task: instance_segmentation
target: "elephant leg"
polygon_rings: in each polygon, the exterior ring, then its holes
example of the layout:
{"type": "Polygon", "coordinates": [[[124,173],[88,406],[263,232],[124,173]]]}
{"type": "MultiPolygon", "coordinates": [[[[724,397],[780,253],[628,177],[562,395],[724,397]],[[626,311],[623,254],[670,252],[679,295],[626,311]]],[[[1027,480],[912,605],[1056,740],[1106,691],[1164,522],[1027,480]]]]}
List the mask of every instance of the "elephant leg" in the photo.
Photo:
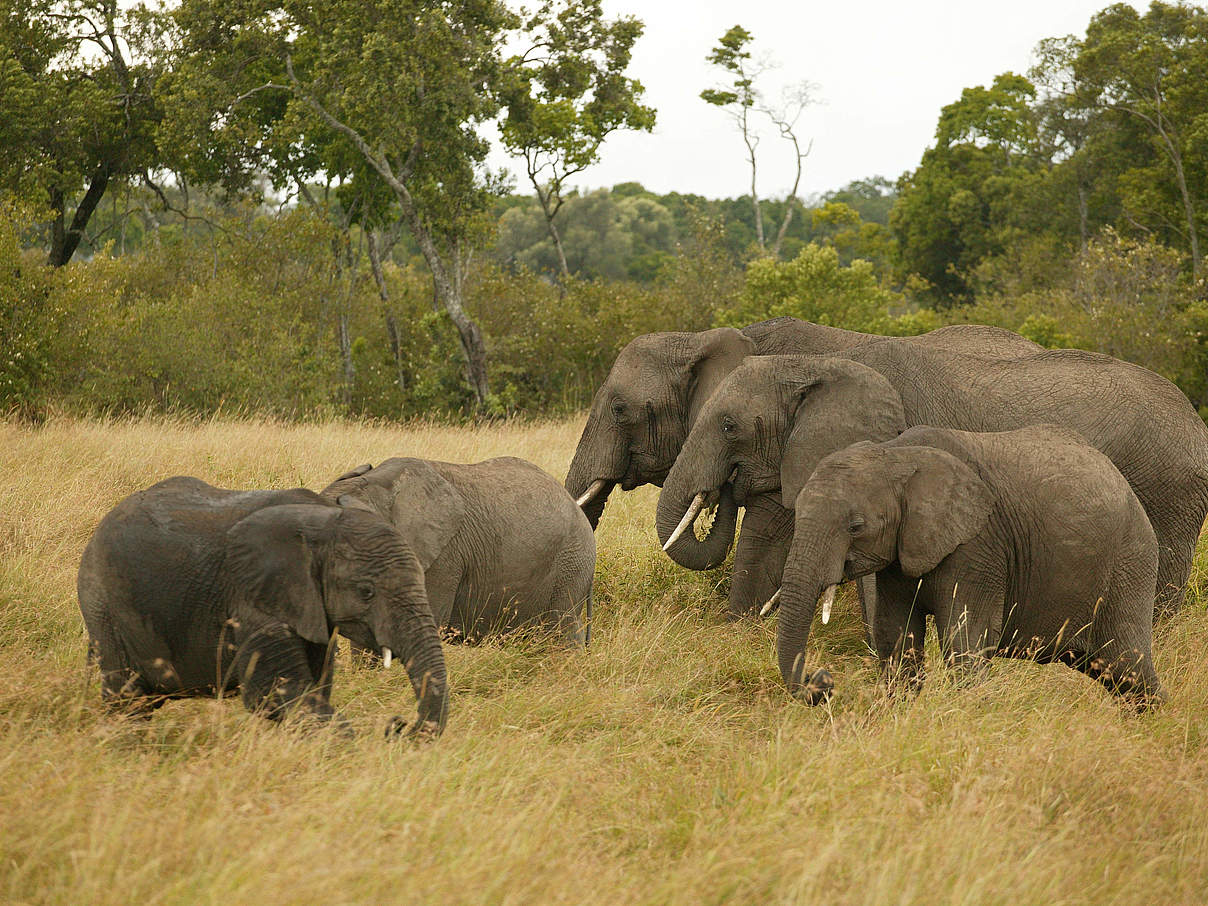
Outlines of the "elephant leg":
{"type": "Polygon", "coordinates": [[[748,499],[735,552],[729,599],[729,619],[735,620],[758,613],[760,609],[780,587],[784,566],[793,537],[793,511],[782,507],[776,499],[768,494],[748,499]]]}
{"type": "Polygon", "coordinates": [[[856,580],[857,591],[862,615],[866,643],[870,650],[876,651],[872,628],[875,622],[877,605],[877,574],[870,574],[856,580]]]}
{"type": "MultiPolygon", "coordinates": [[[[1155,624],[1175,615],[1182,606],[1193,562],[1196,537],[1164,537],[1159,534],[1159,547],[1158,568],[1153,619],[1155,624]]],[[[1185,532],[1181,535],[1191,535],[1185,532]]]]}
{"type": "Polygon", "coordinates": [[[590,640],[590,622],[592,615],[592,585],[594,577],[594,559],[589,559],[585,552],[571,548],[563,551],[557,559],[557,573],[550,601],[551,610],[558,615],[558,629],[568,647],[585,648],[590,640]],[[584,616],[580,620],[579,613],[581,605],[584,609],[584,616]]]}
{"type": "Polygon", "coordinates": [[[463,570],[461,563],[443,553],[425,572],[426,593],[436,626],[442,632],[442,640],[448,642],[464,641],[470,629],[458,604],[459,596],[464,597],[465,593],[462,589],[463,570]]]}
{"type": "Polygon", "coordinates": [[[245,707],[275,721],[280,721],[293,708],[325,723],[335,714],[328,699],[330,677],[325,680],[322,670],[327,657],[327,646],[311,645],[284,625],[279,623],[261,627],[239,642],[235,669],[240,681],[242,699],[245,707]],[[320,668],[318,674],[313,670],[316,665],[320,668]]]}
{"type": "Polygon", "coordinates": [[[869,631],[873,649],[881,663],[882,673],[890,689],[903,688],[909,691],[917,691],[921,687],[925,673],[924,645],[926,629],[925,610],[917,603],[918,581],[909,578],[892,569],[876,574],[878,602],[869,631]]]}
{"type": "Polygon", "coordinates": [[[1061,660],[1100,683],[1114,695],[1141,709],[1152,707],[1164,701],[1165,697],[1155,670],[1150,652],[1111,639],[1089,652],[1066,652],[1061,660]]]}
{"type": "Polygon", "coordinates": [[[935,603],[935,620],[939,644],[946,663],[955,671],[959,679],[973,679],[988,670],[989,660],[998,649],[1002,633],[1003,593],[1000,582],[980,582],[966,572],[959,582],[938,584],[952,591],[939,595],[935,603]]]}
{"type": "Polygon", "coordinates": [[[1074,663],[1075,667],[1100,682],[1114,694],[1144,708],[1160,702],[1165,699],[1152,660],[1152,628],[1147,609],[1139,605],[1147,600],[1152,574],[1152,561],[1144,562],[1124,556],[1117,560],[1110,588],[1097,608],[1090,632],[1089,651],[1074,663]]]}

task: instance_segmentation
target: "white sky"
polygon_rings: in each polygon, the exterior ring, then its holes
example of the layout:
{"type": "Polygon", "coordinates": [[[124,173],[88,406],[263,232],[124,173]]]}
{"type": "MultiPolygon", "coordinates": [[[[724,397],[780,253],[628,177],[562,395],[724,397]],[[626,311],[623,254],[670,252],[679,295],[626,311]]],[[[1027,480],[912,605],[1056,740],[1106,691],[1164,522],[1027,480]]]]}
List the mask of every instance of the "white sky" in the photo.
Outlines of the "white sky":
{"type": "MultiPolygon", "coordinates": [[[[658,122],[653,134],[617,133],[604,144],[600,162],[580,175],[579,188],[595,188],[635,180],[654,192],[692,192],[713,198],[740,196],[748,191],[749,175],[740,138],[726,113],[699,100],[699,92],[719,81],[704,57],[727,29],[738,23],[752,33],[755,54],[767,53],[780,64],[763,79],[769,97],[778,98],[782,85],[807,80],[816,84],[819,103],[805,110],[797,134],[814,142],[802,179],[802,195],[834,189],[854,179],[880,175],[893,179],[916,166],[931,141],[941,107],[957,99],[964,87],[990,83],[995,75],[1008,70],[1023,73],[1033,64],[1032,50],[1042,38],[1084,33],[1092,15],[1110,4],[1111,0],[859,0],[776,2],[772,0],[603,0],[607,17],[630,14],[646,23],[629,72],[646,86],[645,102],[657,109],[658,122]]],[[[769,132],[760,147],[760,195],[784,195],[792,182],[791,155],[782,152],[782,140],[769,132]]],[[[513,166],[519,192],[528,189],[521,169],[513,166]]]]}

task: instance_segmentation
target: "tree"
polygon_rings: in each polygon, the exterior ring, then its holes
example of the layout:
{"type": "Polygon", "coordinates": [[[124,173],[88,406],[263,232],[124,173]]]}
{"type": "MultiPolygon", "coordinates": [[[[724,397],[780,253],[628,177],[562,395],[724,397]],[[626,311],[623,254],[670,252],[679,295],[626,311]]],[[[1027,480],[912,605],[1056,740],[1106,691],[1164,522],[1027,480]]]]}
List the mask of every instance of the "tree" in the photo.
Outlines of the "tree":
{"type": "Polygon", "coordinates": [[[1124,203],[1139,227],[1180,238],[1190,252],[1194,277],[1203,275],[1201,211],[1208,202],[1203,187],[1208,180],[1208,146],[1205,142],[1204,110],[1208,109],[1208,13],[1202,7],[1153,1],[1144,16],[1122,2],[1109,7],[1093,17],[1083,41],[1070,41],[1064,62],[1073,72],[1096,108],[1113,118],[1113,124],[1124,136],[1140,128],[1143,140],[1132,142],[1143,158],[1123,176],[1124,203]]]}
{"type": "Polygon", "coordinates": [[[750,198],[754,216],[756,242],[761,252],[768,251],[772,257],[777,257],[796,209],[804,159],[809,155],[812,142],[803,149],[795,129],[804,109],[812,103],[813,85],[804,81],[786,88],[779,105],[773,106],[764,101],[755,81],[771,67],[770,63],[754,59],[749,46],[754,37],[744,27],[737,25],[728,30],[706,57],[707,61],[721,69],[729,81],[724,86],[703,90],[699,96],[709,104],[727,111],[737,126],[747,151],[747,159],[750,170],[750,198]],[[759,112],[773,124],[781,138],[790,143],[794,149],[795,174],[779,228],[769,251],[765,234],[762,208],[757,189],[757,152],[760,136],[751,114],[759,112]]]}
{"type": "Polygon", "coordinates": [[[435,295],[457,329],[469,380],[480,410],[488,405],[487,353],[481,330],[464,308],[464,284],[469,262],[488,229],[486,212],[501,183],[483,167],[489,146],[479,129],[498,114],[509,71],[499,49],[519,19],[499,0],[453,0],[441,4],[419,0],[339,0],[318,6],[296,0],[184,0],[177,13],[182,56],[172,88],[170,129],[202,140],[196,169],[237,183],[259,168],[269,171],[278,185],[302,185],[309,176],[380,181],[398,218],[406,225],[432,275],[435,295]]]}
{"type": "Polygon", "coordinates": [[[934,146],[926,150],[918,169],[901,177],[890,223],[897,240],[898,264],[904,274],[917,274],[929,283],[934,302],[945,305],[970,300],[972,289],[969,276],[975,267],[987,258],[1001,253],[1014,237],[1038,229],[1034,217],[1045,217],[1044,206],[1032,202],[1037,184],[1045,178],[1046,161],[1036,148],[1037,131],[1031,106],[1036,90],[1027,78],[1010,73],[997,76],[991,86],[965,89],[959,100],[942,108],[934,146]]]}
{"type": "Polygon", "coordinates": [[[559,5],[549,0],[524,25],[532,43],[528,50],[509,59],[510,76],[515,80],[504,94],[507,112],[501,126],[502,142],[510,152],[524,159],[526,173],[539,201],[563,277],[571,272],[555,220],[565,201],[563,191],[566,181],[598,160],[601,145],[610,134],[620,129],[652,130],[656,111],[638,102],[644,90],[639,82],[625,76],[634,43],[642,32],[642,23],[631,16],[605,21],[599,0],[567,0],[559,5]]]}
{"type": "Polygon", "coordinates": [[[72,259],[90,219],[109,188],[119,181],[144,177],[160,163],[154,132],[161,113],[152,93],[162,66],[157,54],[163,17],[141,5],[124,8],[115,0],[5,0],[0,10],[0,96],[5,113],[0,131],[6,153],[0,164],[0,182],[10,191],[30,197],[43,197],[51,212],[49,264],[60,267],[72,259]]]}

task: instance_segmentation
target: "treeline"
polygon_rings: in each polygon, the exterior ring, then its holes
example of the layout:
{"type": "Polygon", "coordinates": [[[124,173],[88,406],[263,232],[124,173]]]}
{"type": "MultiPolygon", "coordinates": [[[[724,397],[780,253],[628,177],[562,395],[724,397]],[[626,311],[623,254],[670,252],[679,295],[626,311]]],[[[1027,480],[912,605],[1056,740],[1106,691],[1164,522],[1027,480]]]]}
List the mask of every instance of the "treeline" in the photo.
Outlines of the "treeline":
{"type": "MultiPolygon", "coordinates": [[[[873,177],[814,199],[728,199],[651,193],[635,182],[583,193],[561,187],[617,128],[650,128],[654,112],[640,105],[641,87],[623,74],[641,23],[603,19],[597,0],[566,0],[524,22],[497,4],[414,4],[407,22],[363,0],[341,0],[329,9],[187,0],[168,12],[97,3],[23,1],[0,18],[0,129],[9,153],[0,164],[0,409],[21,412],[249,411],[285,416],[552,413],[585,407],[621,346],[640,332],[734,326],[784,314],[874,333],[907,334],[967,320],[1002,325],[1049,346],[1080,346],[1139,362],[1176,381],[1202,411],[1208,411],[1208,310],[1200,249],[1208,190],[1208,13],[1198,7],[1155,2],[1144,15],[1118,4],[1093,17],[1085,36],[1043,42],[1033,71],[967,90],[940,113],[934,146],[895,184],[873,177]],[[486,146],[476,127],[501,122],[505,139],[523,161],[534,192],[507,186],[481,168],[486,146]],[[506,57],[489,38],[522,34],[549,54],[506,57]],[[434,98],[424,86],[471,76],[482,90],[434,98]],[[775,254],[758,238],[767,226],[788,222],[775,254]],[[90,34],[106,50],[85,53],[90,34]],[[328,16],[345,17],[334,38],[328,16]]],[[[720,44],[740,86],[749,34],[737,27],[720,44]]]]}

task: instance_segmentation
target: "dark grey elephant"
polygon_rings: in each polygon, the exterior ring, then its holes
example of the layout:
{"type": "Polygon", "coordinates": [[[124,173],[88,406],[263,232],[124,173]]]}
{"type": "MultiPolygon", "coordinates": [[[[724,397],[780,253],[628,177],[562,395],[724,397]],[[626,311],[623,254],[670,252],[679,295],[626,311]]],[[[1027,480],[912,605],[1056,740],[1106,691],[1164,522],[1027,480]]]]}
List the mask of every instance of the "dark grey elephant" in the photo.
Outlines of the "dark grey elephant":
{"type": "Polygon", "coordinates": [[[425,593],[422,568],[410,547],[387,521],[366,512],[341,509],[308,490],[238,491],[215,488],[196,478],[175,477],[126,498],[102,519],[84,552],[78,576],[79,603],[90,638],[90,651],[101,663],[103,700],[114,706],[146,714],[168,699],[240,687],[245,706],[278,720],[292,707],[325,721],[333,717],[330,703],[332,636],[336,630],[364,646],[396,653],[405,665],[419,702],[419,718],[412,729],[439,733],[447,714],[447,680],[442,648],[425,593]]]}
{"type": "MultiPolygon", "coordinates": [[[[881,441],[893,438],[907,427],[924,424],[973,431],[1000,431],[1049,422],[1074,430],[1107,456],[1130,483],[1146,511],[1159,542],[1157,611],[1167,614],[1180,605],[1196,542],[1208,507],[1208,430],[1184,395],[1169,382],[1148,370],[1095,353],[1055,349],[1002,360],[885,340],[829,357],[773,356],[751,358],[731,374],[703,408],[660,494],[657,523],[660,540],[668,541],[701,503],[730,498],[739,504],[752,497],[777,493],[791,506],[800,485],[782,487],[782,474],[804,480],[825,455],[861,440],[881,441]]],[[[693,563],[698,555],[680,556],[684,547],[716,548],[711,536],[702,542],[686,529],[668,552],[680,562],[693,563]]],[[[765,575],[776,576],[783,570],[785,537],[765,548],[765,575]]]]}
{"type": "Polygon", "coordinates": [[[860,442],[824,458],[795,497],[795,534],[784,572],[777,640],[779,668],[790,691],[812,704],[821,701],[833,686],[828,671],[805,668],[807,636],[821,596],[825,623],[837,582],[876,573],[877,606],[871,634],[878,657],[892,675],[903,675],[911,685],[921,682],[927,614],[933,615],[943,655],[958,667],[974,666],[994,654],[1067,663],[1141,705],[1161,698],[1151,647],[1158,543],[1139,500],[1110,460],[1075,434],[1052,426],[1034,426],[1002,433],[974,433],[918,426],[885,443],[860,442]]]}
{"type": "Polygon", "coordinates": [[[390,521],[416,552],[424,568],[427,597],[437,624],[457,637],[474,640],[486,634],[540,624],[557,630],[572,644],[588,642],[596,540],[586,517],[556,480],[526,460],[504,457],[473,464],[455,464],[409,458],[390,458],[374,468],[365,465],[337,479],[321,494],[345,507],[361,507],[390,521]],[[579,607],[586,606],[586,624],[579,619],[579,607]]]}
{"type": "MultiPolygon", "coordinates": [[[[597,393],[564,483],[567,490],[581,504],[594,530],[613,487],[629,490],[650,482],[661,487],[702,407],[721,381],[750,356],[780,354],[829,354],[886,338],[784,317],[738,329],[722,328],[696,333],[655,333],[637,337],[623,349],[597,393]]],[[[769,548],[780,546],[779,563],[783,563],[791,530],[791,512],[782,507],[777,496],[753,496],[746,499],[743,526],[735,556],[730,602],[732,612],[745,612],[765,601],[779,582],[779,571],[768,572],[769,548]]],[[[965,350],[981,356],[1006,357],[1035,352],[1041,347],[1009,331],[977,325],[958,325],[901,341],[922,347],[965,350]]],[[[727,495],[721,501],[707,545],[682,545],[672,554],[678,562],[692,569],[708,569],[723,563],[733,541],[738,508],[727,495]]]]}

